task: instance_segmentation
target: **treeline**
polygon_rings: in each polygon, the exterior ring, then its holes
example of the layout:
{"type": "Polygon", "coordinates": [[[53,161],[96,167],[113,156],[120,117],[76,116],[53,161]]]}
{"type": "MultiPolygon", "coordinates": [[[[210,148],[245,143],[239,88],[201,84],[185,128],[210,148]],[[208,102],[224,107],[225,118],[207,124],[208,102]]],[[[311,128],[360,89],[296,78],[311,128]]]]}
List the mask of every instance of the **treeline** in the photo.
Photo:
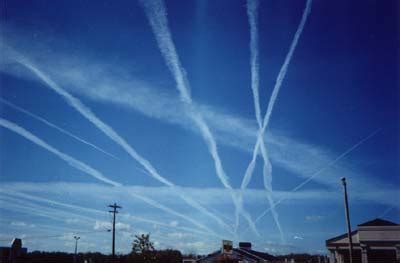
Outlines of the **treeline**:
{"type": "MultiPolygon", "coordinates": [[[[99,253],[81,253],[77,254],[76,263],[134,263],[142,263],[146,262],[153,263],[178,263],[182,262],[182,255],[180,251],[174,250],[156,250],[143,253],[133,253],[125,255],[117,255],[114,262],[111,255],[106,255],[99,253]]],[[[35,263],[70,263],[74,262],[74,254],[67,253],[61,252],[43,252],[36,251],[25,254],[20,259],[19,257],[18,262],[35,263]]]]}

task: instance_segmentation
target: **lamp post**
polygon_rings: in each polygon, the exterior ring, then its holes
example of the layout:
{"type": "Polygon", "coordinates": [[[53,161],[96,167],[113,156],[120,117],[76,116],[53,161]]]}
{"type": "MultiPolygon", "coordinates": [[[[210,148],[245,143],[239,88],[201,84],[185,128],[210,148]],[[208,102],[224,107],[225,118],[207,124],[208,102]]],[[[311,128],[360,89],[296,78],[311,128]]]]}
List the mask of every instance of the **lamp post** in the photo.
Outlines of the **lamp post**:
{"type": "Polygon", "coordinates": [[[349,251],[350,263],[354,262],[353,261],[353,245],[352,241],[351,228],[349,212],[348,200],[347,189],[346,179],[347,178],[343,177],[341,179],[343,185],[344,191],[345,210],[346,216],[346,220],[348,233],[349,247],[349,251]]]}
{"type": "Polygon", "coordinates": [[[77,246],[78,240],[81,238],[78,236],[74,236],[75,242],[75,248],[74,259],[74,263],[77,263],[77,246]]]}

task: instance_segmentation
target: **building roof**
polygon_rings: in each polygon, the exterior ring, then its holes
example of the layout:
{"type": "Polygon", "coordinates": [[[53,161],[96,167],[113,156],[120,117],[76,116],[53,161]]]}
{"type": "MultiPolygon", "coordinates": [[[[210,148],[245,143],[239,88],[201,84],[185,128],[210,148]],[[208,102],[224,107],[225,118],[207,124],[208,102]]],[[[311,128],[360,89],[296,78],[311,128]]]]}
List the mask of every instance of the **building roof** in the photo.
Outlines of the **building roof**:
{"type": "Polygon", "coordinates": [[[254,257],[259,259],[270,260],[275,260],[279,259],[267,253],[255,251],[256,250],[241,248],[237,248],[233,250],[240,252],[238,253],[241,253],[247,255],[251,257],[254,257]]]}
{"type": "MultiPolygon", "coordinates": [[[[233,248],[233,253],[232,255],[228,255],[228,257],[232,257],[235,258],[239,256],[242,256],[246,258],[251,259],[257,262],[261,260],[277,260],[277,258],[267,253],[260,252],[249,249],[237,248],[233,248]]],[[[197,262],[203,262],[211,258],[220,256],[222,251],[218,250],[202,258],[197,260],[197,262]]]]}
{"type": "Polygon", "coordinates": [[[359,226],[397,226],[400,225],[393,222],[385,220],[378,218],[375,219],[358,225],[359,226]]]}
{"type": "MultiPolygon", "coordinates": [[[[389,221],[378,218],[358,225],[359,228],[351,233],[354,245],[367,244],[380,246],[387,245],[392,245],[392,243],[398,243],[400,236],[400,225],[389,221]],[[385,235],[381,235],[381,231],[386,231],[385,235]]],[[[334,246],[347,245],[349,241],[347,233],[326,240],[326,246],[334,246]]]]}

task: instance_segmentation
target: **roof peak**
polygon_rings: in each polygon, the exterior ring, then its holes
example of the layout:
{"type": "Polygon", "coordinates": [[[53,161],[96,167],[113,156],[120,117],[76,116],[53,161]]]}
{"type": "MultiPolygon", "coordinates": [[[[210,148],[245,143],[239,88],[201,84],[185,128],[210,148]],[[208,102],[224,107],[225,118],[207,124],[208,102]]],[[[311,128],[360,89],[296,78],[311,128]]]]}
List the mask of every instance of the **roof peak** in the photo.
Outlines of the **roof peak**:
{"type": "Polygon", "coordinates": [[[376,218],[376,219],[369,221],[366,222],[358,225],[359,226],[398,226],[399,224],[386,220],[380,218],[376,218]]]}

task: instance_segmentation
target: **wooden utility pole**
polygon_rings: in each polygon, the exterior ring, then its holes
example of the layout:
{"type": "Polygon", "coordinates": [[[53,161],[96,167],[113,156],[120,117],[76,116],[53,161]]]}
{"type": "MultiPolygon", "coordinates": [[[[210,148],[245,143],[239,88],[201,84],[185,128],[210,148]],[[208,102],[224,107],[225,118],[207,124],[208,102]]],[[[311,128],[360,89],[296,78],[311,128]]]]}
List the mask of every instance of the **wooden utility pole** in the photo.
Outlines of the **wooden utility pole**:
{"type": "Polygon", "coordinates": [[[75,248],[74,259],[74,263],[77,263],[77,246],[78,240],[81,238],[78,236],[74,236],[75,242],[75,248]]]}
{"type": "Polygon", "coordinates": [[[113,210],[108,212],[113,213],[113,220],[112,237],[112,258],[114,262],[115,260],[115,228],[116,214],[118,213],[117,209],[122,207],[117,205],[115,202],[113,205],[109,205],[108,207],[113,208],[113,210]]]}
{"type": "Polygon", "coordinates": [[[350,263],[354,262],[353,261],[353,246],[351,230],[350,218],[349,213],[348,199],[347,190],[346,179],[347,178],[343,177],[341,178],[344,189],[344,196],[345,206],[346,220],[348,233],[349,247],[349,251],[350,263]]]}

